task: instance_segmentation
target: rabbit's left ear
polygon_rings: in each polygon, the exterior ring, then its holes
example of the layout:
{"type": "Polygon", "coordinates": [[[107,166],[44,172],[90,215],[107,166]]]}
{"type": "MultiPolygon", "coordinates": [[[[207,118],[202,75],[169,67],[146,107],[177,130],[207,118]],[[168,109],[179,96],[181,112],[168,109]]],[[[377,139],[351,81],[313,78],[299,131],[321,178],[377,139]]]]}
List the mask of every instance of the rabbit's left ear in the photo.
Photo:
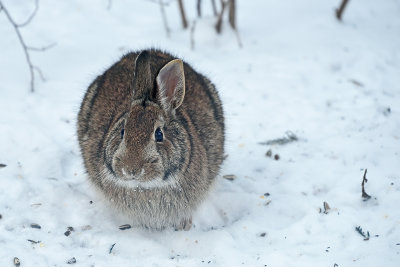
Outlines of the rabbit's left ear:
{"type": "Polygon", "coordinates": [[[157,97],[160,102],[162,106],[165,110],[176,109],[182,104],[184,98],[185,92],[185,78],[184,73],[183,62],[179,59],[175,59],[166,64],[160,71],[156,78],[157,86],[157,97]]]}

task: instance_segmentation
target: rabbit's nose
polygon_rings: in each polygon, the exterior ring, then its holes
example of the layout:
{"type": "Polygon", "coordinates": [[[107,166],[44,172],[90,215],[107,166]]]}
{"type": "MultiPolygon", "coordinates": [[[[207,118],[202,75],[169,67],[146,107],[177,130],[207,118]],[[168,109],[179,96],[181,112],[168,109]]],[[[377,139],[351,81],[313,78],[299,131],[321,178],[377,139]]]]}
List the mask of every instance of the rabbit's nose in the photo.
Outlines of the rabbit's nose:
{"type": "Polygon", "coordinates": [[[129,177],[133,179],[139,174],[144,172],[143,168],[141,169],[127,169],[123,168],[122,171],[123,175],[127,177],[129,177]]]}

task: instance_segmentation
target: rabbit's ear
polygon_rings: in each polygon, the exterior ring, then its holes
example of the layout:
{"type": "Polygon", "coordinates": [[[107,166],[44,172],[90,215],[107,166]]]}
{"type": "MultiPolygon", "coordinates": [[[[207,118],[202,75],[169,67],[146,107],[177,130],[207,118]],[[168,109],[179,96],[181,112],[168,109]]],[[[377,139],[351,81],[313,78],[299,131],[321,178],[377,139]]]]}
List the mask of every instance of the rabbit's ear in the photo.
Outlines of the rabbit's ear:
{"type": "Polygon", "coordinates": [[[158,89],[157,92],[157,97],[160,102],[162,106],[165,110],[176,109],[182,104],[184,98],[185,92],[185,78],[184,73],[183,62],[179,59],[175,59],[166,64],[160,71],[156,79],[158,89]]]}
{"type": "Polygon", "coordinates": [[[143,51],[137,56],[135,64],[135,74],[133,83],[134,93],[133,99],[140,99],[146,96],[147,95],[151,95],[150,91],[152,87],[151,75],[150,64],[149,60],[150,56],[148,52],[147,51],[143,51]]]}

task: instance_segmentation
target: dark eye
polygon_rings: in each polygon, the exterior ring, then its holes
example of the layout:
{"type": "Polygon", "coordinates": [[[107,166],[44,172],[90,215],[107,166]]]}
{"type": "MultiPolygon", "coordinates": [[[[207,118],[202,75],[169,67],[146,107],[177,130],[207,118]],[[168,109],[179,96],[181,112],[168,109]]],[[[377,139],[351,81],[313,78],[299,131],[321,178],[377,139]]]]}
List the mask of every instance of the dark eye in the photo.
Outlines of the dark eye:
{"type": "Polygon", "coordinates": [[[158,142],[162,142],[163,140],[163,134],[160,128],[157,128],[155,132],[155,140],[158,142]]]}
{"type": "Polygon", "coordinates": [[[124,136],[124,128],[123,128],[120,133],[121,137],[122,140],[124,136]]]}

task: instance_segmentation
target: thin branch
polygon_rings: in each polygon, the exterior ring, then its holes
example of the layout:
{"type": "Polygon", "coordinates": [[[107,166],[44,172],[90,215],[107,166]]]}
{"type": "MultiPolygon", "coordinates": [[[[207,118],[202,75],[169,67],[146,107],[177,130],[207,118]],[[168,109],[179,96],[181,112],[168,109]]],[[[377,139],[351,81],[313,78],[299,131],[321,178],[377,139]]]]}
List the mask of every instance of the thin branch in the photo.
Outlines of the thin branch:
{"type": "Polygon", "coordinates": [[[198,17],[201,17],[201,0],[197,0],[197,13],[198,17]]]}
{"type": "Polygon", "coordinates": [[[35,0],[35,8],[31,15],[28,18],[24,23],[16,24],[18,28],[19,26],[20,28],[25,26],[28,25],[35,16],[39,8],[38,0],[35,0]]]}
{"type": "Polygon", "coordinates": [[[54,46],[55,44],[50,45],[42,48],[38,48],[27,46],[24,40],[20,31],[20,28],[25,26],[30,23],[33,18],[36,14],[39,6],[38,4],[38,0],[35,0],[35,9],[33,12],[25,22],[21,24],[16,23],[2,2],[0,0],[0,11],[4,11],[7,18],[13,27],[17,35],[19,41],[23,49],[24,53],[29,69],[31,79],[30,84],[31,92],[34,92],[35,88],[34,89],[35,81],[35,71],[37,72],[42,80],[45,80],[40,68],[34,65],[33,64],[30,57],[29,50],[36,51],[44,51],[54,46]]]}
{"type": "Polygon", "coordinates": [[[222,22],[223,16],[227,3],[222,0],[221,1],[221,10],[218,16],[217,22],[215,27],[218,34],[220,34],[222,30],[222,22]]]}
{"type": "Polygon", "coordinates": [[[57,45],[55,44],[57,43],[53,43],[46,46],[40,47],[35,47],[27,46],[27,49],[33,51],[42,52],[47,50],[57,45]]]}
{"type": "Polygon", "coordinates": [[[183,28],[186,29],[188,27],[188,23],[186,17],[184,8],[183,3],[183,1],[182,0],[178,0],[178,3],[181,16],[183,28]]]}
{"type": "Polygon", "coordinates": [[[168,38],[170,37],[170,29],[168,25],[167,19],[164,7],[165,4],[164,3],[162,0],[159,0],[160,9],[164,25],[165,30],[168,38]]]}
{"type": "Polygon", "coordinates": [[[362,197],[364,201],[366,201],[372,197],[366,193],[365,190],[365,183],[368,182],[367,177],[366,179],[367,169],[365,169],[365,170],[362,182],[362,197]]]}
{"type": "Polygon", "coordinates": [[[349,0],[342,0],[340,7],[337,9],[336,10],[336,16],[339,21],[341,21],[343,12],[344,12],[344,8],[345,9],[347,4],[349,0]]]}
{"type": "Polygon", "coordinates": [[[230,0],[229,3],[229,22],[231,26],[235,31],[236,29],[236,5],[235,0],[230,0]]]}
{"type": "Polygon", "coordinates": [[[218,15],[216,5],[215,0],[211,0],[213,10],[214,16],[217,16],[218,15]]]}
{"type": "Polygon", "coordinates": [[[198,21],[194,20],[193,20],[190,33],[191,47],[192,50],[194,50],[195,46],[194,34],[196,25],[196,22],[198,21]]]}

